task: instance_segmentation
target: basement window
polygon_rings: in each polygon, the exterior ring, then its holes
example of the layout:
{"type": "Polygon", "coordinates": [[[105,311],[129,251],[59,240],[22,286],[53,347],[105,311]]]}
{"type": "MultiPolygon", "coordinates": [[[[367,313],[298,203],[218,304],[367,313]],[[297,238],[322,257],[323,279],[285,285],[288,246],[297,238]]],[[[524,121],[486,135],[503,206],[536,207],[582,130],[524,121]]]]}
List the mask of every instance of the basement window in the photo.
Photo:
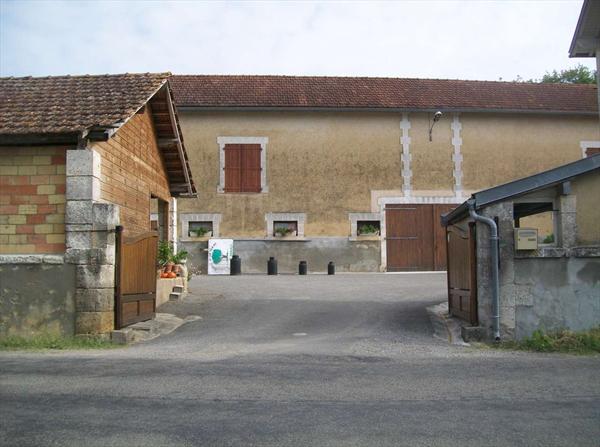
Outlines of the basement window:
{"type": "Polygon", "coordinates": [[[298,221],[273,221],[273,235],[271,236],[278,237],[287,237],[292,236],[296,237],[298,234],[298,221]]]}
{"type": "Polygon", "coordinates": [[[350,240],[353,241],[370,237],[375,238],[380,237],[381,233],[381,218],[380,213],[349,213],[350,227],[350,240]]]}
{"type": "Polygon", "coordinates": [[[266,213],[265,218],[267,229],[267,238],[270,239],[290,238],[303,239],[304,237],[304,230],[306,219],[306,214],[302,213],[266,213]]]}
{"type": "Polygon", "coordinates": [[[380,220],[361,220],[357,222],[357,236],[380,236],[380,220]]]}
{"type": "Polygon", "coordinates": [[[179,215],[181,226],[180,241],[192,241],[200,239],[220,236],[219,228],[221,219],[221,214],[188,214],[184,213],[179,215]]]}
{"type": "Polygon", "coordinates": [[[212,237],[213,233],[213,221],[190,221],[188,227],[188,236],[191,238],[195,238],[212,237]]]}

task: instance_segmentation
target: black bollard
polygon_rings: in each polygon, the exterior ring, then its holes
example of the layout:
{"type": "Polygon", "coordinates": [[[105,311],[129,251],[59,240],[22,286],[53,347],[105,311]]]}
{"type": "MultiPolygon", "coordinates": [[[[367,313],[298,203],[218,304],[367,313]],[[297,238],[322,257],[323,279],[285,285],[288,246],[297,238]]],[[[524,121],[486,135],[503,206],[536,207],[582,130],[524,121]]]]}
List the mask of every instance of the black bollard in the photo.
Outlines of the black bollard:
{"type": "Polygon", "coordinates": [[[267,271],[268,275],[277,275],[277,261],[274,257],[270,257],[267,264],[267,271]]]}
{"type": "Polygon", "coordinates": [[[328,264],[328,275],[334,275],[335,273],[335,265],[333,261],[330,261],[328,264]]]}
{"type": "Polygon", "coordinates": [[[299,266],[299,275],[307,275],[307,262],[305,261],[300,261],[299,266]]]}
{"type": "Polygon", "coordinates": [[[230,261],[230,275],[241,275],[241,258],[237,255],[233,255],[230,261]]]}

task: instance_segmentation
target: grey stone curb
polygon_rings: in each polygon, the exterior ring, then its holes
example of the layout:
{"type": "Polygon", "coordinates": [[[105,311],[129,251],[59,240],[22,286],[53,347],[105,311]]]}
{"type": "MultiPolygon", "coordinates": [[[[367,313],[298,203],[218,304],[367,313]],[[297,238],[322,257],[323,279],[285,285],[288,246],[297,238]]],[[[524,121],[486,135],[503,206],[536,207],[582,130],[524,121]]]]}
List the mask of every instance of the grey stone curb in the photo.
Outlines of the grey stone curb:
{"type": "Polygon", "coordinates": [[[115,330],[111,332],[111,339],[114,344],[129,344],[151,340],[160,336],[169,334],[184,324],[190,322],[200,320],[201,317],[193,315],[182,318],[176,317],[175,315],[166,313],[156,313],[154,319],[134,324],[126,328],[119,330],[115,330]]]}
{"type": "Polygon", "coordinates": [[[470,346],[470,344],[464,341],[461,335],[461,325],[456,319],[451,317],[448,312],[448,302],[443,302],[437,305],[430,306],[426,308],[434,330],[434,337],[441,339],[453,345],[466,346],[470,346]]]}

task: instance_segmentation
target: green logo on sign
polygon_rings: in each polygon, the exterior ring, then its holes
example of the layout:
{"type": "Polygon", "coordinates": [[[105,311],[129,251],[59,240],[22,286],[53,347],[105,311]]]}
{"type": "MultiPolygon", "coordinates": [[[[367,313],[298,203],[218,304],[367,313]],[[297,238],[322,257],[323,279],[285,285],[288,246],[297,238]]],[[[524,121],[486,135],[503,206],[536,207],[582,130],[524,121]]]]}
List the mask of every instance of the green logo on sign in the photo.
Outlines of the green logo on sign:
{"type": "Polygon", "coordinates": [[[217,264],[221,262],[222,258],[222,251],[219,249],[213,249],[212,254],[212,260],[214,264],[217,264]]]}

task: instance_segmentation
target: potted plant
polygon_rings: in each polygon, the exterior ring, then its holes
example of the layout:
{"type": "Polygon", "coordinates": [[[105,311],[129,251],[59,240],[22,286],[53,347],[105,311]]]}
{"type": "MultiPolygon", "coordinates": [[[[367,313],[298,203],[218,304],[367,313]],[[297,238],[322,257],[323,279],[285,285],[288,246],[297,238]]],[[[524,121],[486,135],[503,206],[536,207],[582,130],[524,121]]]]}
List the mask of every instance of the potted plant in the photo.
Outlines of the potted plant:
{"type": "Polygon", "coordinates": [[[275,237],[285,237],[291,234],[293,231],[291,228],[287,227],[279,227],[274,230],[275,237]]]}
{"type": "Polygon", "coordinates": [[[358,235],[361,236],[377,236],[381,233],[378,227],[372,224],[363,224],[359,226],[358,231],[358,235]]]}
{"type": "Polygon", "coordinates": [[[203,227],[198,227],[200,228],[189,230],[189,234],[190,233],[195,236],[195,237],[200,238],[204,237],[208,235],[209,237],[212,236],[212,231],[208,229],[203,227]]]}
{"type": "Polygon", "coordinates": [[[177,274],[181,271],[181,264],[183,264],[187,261],[188,252],[184,250],[182,250],[177,253],[172,255],[171,260],[173,264],[173,266],[172,271],[177,274]]]}
{"type": "Polygon", "coordinates": [[[172,261],[174,255],[172,247],[170,243],[166,241],[160,241],[158,249],[158,263],[162,270],[164,274],[168,274],[172,272],[172,269],[174,264],[172,261]]]}

